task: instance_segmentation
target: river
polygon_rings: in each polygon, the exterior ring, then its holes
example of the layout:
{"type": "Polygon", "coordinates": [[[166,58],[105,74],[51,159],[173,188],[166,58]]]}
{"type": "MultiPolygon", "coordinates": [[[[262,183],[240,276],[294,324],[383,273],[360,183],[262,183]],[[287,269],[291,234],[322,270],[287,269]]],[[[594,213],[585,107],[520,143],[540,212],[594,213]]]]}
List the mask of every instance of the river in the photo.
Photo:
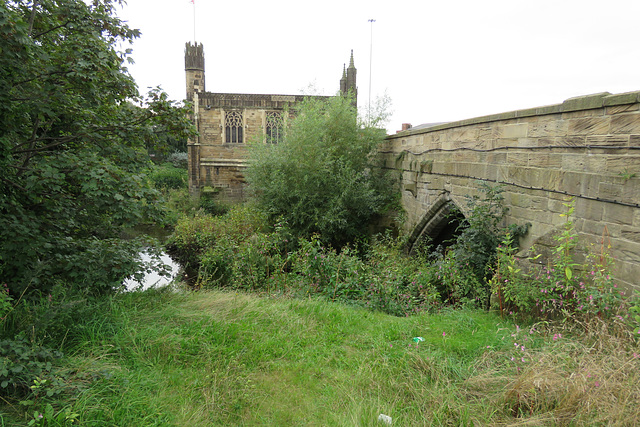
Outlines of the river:
{"type": "MultiPolygon", "coordinates": [[[[123,283],[128,291],[136,291],[145,290],[154,287],[162,287],[171,283],[178,275],[181,269],[180,265],[171,258],[167,253],[163,252],[160,257],[163,263],[169,267],[169,276],[161,275],[155,271],[148,273],[139,281],[132,279],[126,279],[123,283]]],[[[142,235],[147,235],[155,238],[164,243],[172,231],[152,226],[139,226],[134,229],[126,231],[123,235],[124,238],[131,238],[142,235]]],[[[139,254],[140,259],[144,262],[151,261],[151,256],[144,251],[139,254]]]]}

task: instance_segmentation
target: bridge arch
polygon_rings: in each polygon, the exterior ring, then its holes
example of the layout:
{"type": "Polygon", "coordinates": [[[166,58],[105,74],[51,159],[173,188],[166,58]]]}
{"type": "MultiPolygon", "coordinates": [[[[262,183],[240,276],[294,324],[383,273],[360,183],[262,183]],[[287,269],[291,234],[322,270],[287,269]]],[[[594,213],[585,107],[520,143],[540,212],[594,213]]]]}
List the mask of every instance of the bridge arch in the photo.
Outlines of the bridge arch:
{"type": "Polygon", "coordinates": [[[407,243],[406,249],[409,254],[412,255],[419,246],[426,241],[434,247],[447,244],[457,233],[461,224],[465,217],[460,207],[456,205],[449,192],[442,192],[418,222],[409,236],[407,243]]]}

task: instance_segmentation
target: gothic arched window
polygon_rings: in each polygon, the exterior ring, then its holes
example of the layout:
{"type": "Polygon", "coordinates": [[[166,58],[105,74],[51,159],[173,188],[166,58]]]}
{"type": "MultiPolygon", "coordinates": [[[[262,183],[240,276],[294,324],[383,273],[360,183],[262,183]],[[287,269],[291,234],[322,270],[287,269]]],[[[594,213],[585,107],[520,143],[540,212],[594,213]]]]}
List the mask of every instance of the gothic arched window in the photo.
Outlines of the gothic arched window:
{"type": "Polygon", "coordinates": [[[225,111],[225,143],[243,143],[243,116],[241,111],[225,111]]]}
{"type": "Polygon", "coordinates": [[[283,121],[282,114],[276,111],[266,112],[266,143],[278,143],[282,141],[283,133],[283,121]]]}

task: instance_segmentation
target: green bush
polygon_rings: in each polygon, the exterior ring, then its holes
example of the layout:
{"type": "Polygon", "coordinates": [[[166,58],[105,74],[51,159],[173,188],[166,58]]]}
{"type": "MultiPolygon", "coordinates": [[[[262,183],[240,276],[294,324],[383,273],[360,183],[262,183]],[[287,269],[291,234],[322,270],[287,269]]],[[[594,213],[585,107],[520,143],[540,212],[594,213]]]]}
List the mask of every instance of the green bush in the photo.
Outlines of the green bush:
{"type": "Polygon", "coordinates": [[[182,169],[186,170],[188,166],[188,152],[183,152],[175,151],[167,156],[166,159],[167,162],[170,163],[176,168],[182,169]]]}
{"type": "Polygon", "coordinates": [[[410,258],[404,255],[397,246],[388,240],[374,243],[370,249],[368,256],[367,271],[365,284],[366,288],[362,300],[363,306],[397,316],[406,316],[426,311],[430,311],[440,306],[440,296],[435,286],[438,280],[432,263],[427,262],[421,257],[410,258]]]}
{"type": "Polygon", "coordinates": [[[233,206],[225,215],[215,216],[199,213],[192,217],[184,216],[179,219],[172,234],[169,238],[166,245],[167,249],[180,263],[184,267],[202,275],[200,282],[209,280],[220,281],[226,283],[230,273],[226,269],[232,269],[233,257],[241,243],[250,237],[266,228],[266,223],[263,215],[251,205],[246,204],[233,206]]]}
{"type": "Polygon", "coordinates": [[[609,318],[625,314],[630,304],[630,296],[617,286],[610,274],[612,263],[603,246],[600,256],[588,255],[586,262],[580,264],[574,260],[574,253],[578,244],[578,236],[571,218],[574,211],[574,200],[565,203],[568,212],[561,214],[566,220],[561,230],[555,237],[556,245],[548,265],[533,264],[527,273],[518,266],[514,250],[509,249],[510,238],[508,236],[498,251],[498,260],[491,283],[493,292],[497,298],[497,305],[501,310],[528,316],[550,319],[564,317],[579,316],[583,318],[609,318]]]}
{"type": "Polygon", "coordinates": [[[274,285],[276,276],[280,277],[288,268],[288,258],[286,253],[281,252],[280,236],[277,232],[267,234],[257,234],[243,242],[238,247],[234,258],[233,267],[233,273],[234,287],[250,290],[269,290],[274,285]]]}
{"type": "Polygon", "coordinates": [[[199,200],[199,206],[202,210],[208,214],[215,216],[223,215],[229,211],[230,206],[214,198],[202,195],[199,200]]]}
{"type": "Polygon", "coordinates": [[[301,104],[295,118],[286,132],[284,142],[277,144],[253,143],[250,152],[251,157],[246,176],[260,208],[265,211],[273,223],[282,217],[299,237],[309,239],[316,233],[323,242],[337,248],[368,234],[368,226],[375,216],[386,212],[388,207],[396,200],[398,193],[394,184],[375,161],[378,157],[373,154],[386,135],[384,131],[360,124],[351,98],[333,97],[326,100],[308,100],[301,104]]]}
{"type": "Polygon", "coordinates": [[[175,167],[172,163],[166,163],[155,167],[151,173],[150,178],[155,188],[163,190],[187,188],[188,184],[188,178],[187,171],[184,169],[175,167]]]}
{"type": "Polygon", "coordinates": [[[13,340],[5,339],[0,341],[0,389],[5,397],[16,399],[22,399],[32,394],[34,384],[41,387],[46,385],[46,390],[40,390],[50,397],[60,392],[59,379],[55,376],[53,363],[64,356],[61,352],[37,345],[33,345],[24,339],[19,338],[13,340]]]}

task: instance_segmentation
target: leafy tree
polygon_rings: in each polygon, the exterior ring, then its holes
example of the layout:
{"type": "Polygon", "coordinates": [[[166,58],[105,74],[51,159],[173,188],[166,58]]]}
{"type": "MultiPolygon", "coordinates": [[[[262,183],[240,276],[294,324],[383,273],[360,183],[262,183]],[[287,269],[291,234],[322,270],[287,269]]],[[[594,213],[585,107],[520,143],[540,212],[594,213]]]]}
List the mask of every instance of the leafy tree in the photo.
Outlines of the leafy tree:
{"type": "Polygon", "coordinates": [[[274,221],[280,218],[295,232],[306,238],[318,232],[326,243],[337,246],[350,242],[366,232],[373,217],[384,212],[394,198],[394,185],[375,163],[374,152],[385,136],[385,132],[372,126],[363,126],[359,121],[350,97],[335,96],[327,99],[309,98],[301,104],[281,144],[268,144],[256,143],[252,145],[247,179],[261,207],[274,221]]]}
{"type": "Polygon", "coordinates": [[[7,283],[12,294],[21,294],[27,289],[45,292],[57,281],[89,287],[95,293],[108,291],[139,268],[134,258],[143,242],[124,242],[117,238],[119,230],[147,218],[156,218],[160,213],[156,205],[158,193],[151,188],[144,171],[149,161],[144,148],[171,133],[181,138],[193,132],[185,107],[177,107],[160,90],[153,90],[144,98],[139,95],[135,84],[124,65],[131,51],[117,50],[139,36],[139,32],[130,28],[116,17],[115,8],[121,0],[9,0],[0,5],[0,192],[0,283],[7,283]]]}

